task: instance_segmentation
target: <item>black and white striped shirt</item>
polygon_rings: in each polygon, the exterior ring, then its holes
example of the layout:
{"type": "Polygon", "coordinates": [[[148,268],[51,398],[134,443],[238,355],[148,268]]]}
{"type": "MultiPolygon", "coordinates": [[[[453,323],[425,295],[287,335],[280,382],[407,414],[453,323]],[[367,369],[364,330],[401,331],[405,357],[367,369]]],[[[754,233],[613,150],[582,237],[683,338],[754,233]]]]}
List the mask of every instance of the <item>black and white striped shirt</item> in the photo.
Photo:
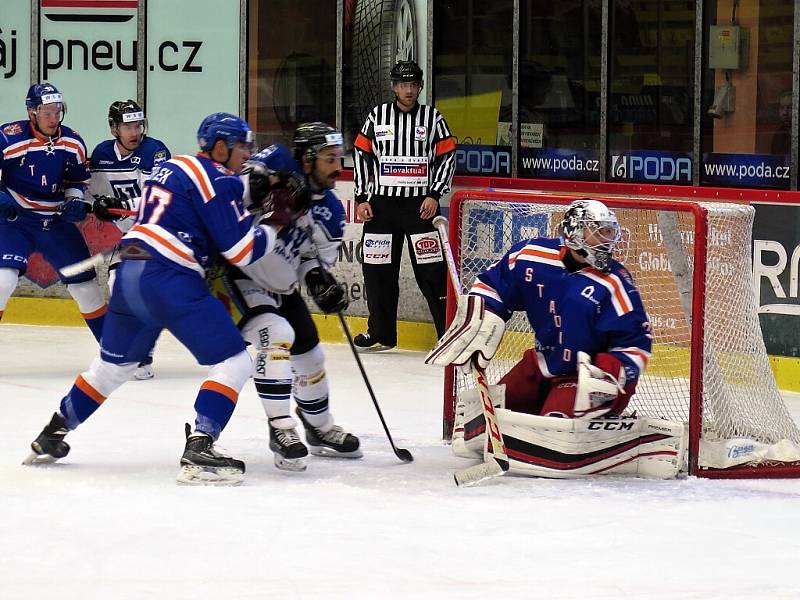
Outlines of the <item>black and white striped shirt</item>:
{"type": "Polygon", "coordinates": [[[399,111],[394,101],[379,105],[373,108],[355,141],[355,198],[358,203],[370,200],[374,195],[396,197],[429,196],[437,200],[450,189],[455,168],[455,142],[441,113],[433,106],[418,104],[408,112],[399,111]]]}

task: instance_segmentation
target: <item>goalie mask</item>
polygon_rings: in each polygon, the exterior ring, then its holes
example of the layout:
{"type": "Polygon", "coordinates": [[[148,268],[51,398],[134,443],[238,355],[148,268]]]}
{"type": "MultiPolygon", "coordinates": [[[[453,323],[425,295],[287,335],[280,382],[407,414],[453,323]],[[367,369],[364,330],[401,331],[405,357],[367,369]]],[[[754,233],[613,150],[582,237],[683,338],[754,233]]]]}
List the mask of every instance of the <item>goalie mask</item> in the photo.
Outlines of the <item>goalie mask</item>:
{"type": "Polygon", "coordinates": [[[610,272],[612,255],[620,239],[620,228],[616,215],[601,202],[593,199],[586,198],[572,202],[565,213],[561,226],[565,245],[585,258],[588,264],[603,272],[610,272]]]}

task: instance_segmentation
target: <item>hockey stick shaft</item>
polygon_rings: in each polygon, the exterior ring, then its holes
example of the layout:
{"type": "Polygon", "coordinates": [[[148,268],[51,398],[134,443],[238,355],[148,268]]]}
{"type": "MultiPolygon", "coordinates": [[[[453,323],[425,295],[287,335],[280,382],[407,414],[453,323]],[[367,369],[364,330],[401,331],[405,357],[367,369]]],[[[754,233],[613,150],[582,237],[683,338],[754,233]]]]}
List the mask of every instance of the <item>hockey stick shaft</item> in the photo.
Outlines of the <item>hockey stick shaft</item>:
{"type": "MultiPolygon", "coordinates": [[[[409,450],[402,448],[396,446],[386,423],[375,394],[367,374],[354,343],[353,337],[341,309],[337,314],[342,328],[372,401],[387,437],[395,455],[403,462],[413,462],[413,457],[409,450]]],[[[321,269],[328,271],[328,266],[322,259],[320,255],[319,250],[313,242],[313,235],[312,226],[307,226],[306,233],[309,243],[313,246],[317,261],[321,269]]]]}
{"type": "Polygon", "coordinates": [[[413,457],[407,449],[397,447],[394,442],[385,420],[373,389],[357,350],[355,347],[352,335],[342,312],[338,310],[337,314],[343,331],[345,335],[359,369],[364,382],[380,420],[390,444],[396,456],[404,462],[413,462],[413,457]]]}
{"type": "MultiPolygon", "coordinates": [[[[471,363],[471,369],[476,382],[481,401],[488,434],[492,450],[493,465],[488,467],[484,464],[457,472],[454,477],[457,485],[470,485],[488,478],[504,474],[509,468],[507,453],[483,369],[474,357],[471,363]]],[[[433,219],[433,225],[438,231],[444,252],[451,284],[456,295],[460,295],[462,291],[448,235],[448,222],[446,218],[440,215],[433,219]]]]}
{"type": "Polygon", "coordinates": [[[106,253],[99,253],[81,261],[62,267],[59,270],[64,277],[72,277],[90,270],[103,264],[111,254],[110,252],[106,253]]]}

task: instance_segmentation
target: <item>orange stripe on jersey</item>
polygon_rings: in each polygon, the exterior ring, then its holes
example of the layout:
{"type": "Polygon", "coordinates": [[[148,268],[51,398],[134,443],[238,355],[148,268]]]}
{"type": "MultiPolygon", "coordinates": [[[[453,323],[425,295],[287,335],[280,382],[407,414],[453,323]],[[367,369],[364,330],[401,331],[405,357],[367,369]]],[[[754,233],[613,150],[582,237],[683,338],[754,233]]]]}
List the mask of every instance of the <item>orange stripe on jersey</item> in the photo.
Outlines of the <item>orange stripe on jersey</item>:
{"type": "Polygon", "coordinates": [[[354,146],[365,152],[372,153],[372,144],[370,140],[365,136],[359,132],[354,142],[354,146]]]}
{"type": "Polygon", "coordinates": [[[497,294],[496,290],[490,286],[478,280],[473,283],[472,289],[477,289],[482,290],[493,293],[493,294],[497,294]]]}
{"type": "Polygon", "coordinates": [[[209,201],[215,196],[213,189],[210,189],[205,180],[207,176],[205,172],[200,170],[193,161],[183,156],[177,156],[172,159],[186,166],[195,176],[196,182],[199,187],[205,202],[209,201]]]}
{"type": "Polygon", "coordinates": [[[107,396],[104,396],[98,391],[94,388],[80,375],[79,375],[76,380],[74,385],[81,391],[88,396],[94,401],[98,404],[102,404],[105,400],[107,396]]]}
{"type": "Polygon", "coordinates": [[[435,147],[435,156],[440,156],[456,149],[456,143],[452,137],[448,137],[438,142],[435,147]]]}
{"type": "Polygon", "coordinates": [[[223,395],[236,405],[238,398],[238,392],[230,387],[212,380],[206,380],[201,386],[201,390],[209,390],[223,395]]]}
{"type": "Polygon", "coordinates": [[[83,148],[78,144],[64,139],[60,141],[66,147],[74,149],[77,153],[81,163],[84,163],[86,160],[85,154],[83,148]]]}
{"type": "Polygon", "coordinates": [[[238,254],[233,257],[229,259],[229,263],[236,264],[243,259],[243,257],[247,255],[252,249],[254,245],[254,240],[251,240],[238,254]]]}
{"type": "Polygon", "coordinates": [[[596,269],[592,268],[587,270],[593,273],[592,274],[606,282],[612,287],[614,296],[620,306],[624,312],[629,312],[633,310],[633,307],[618,279],[618,278],[609,276],[596,269]]]}
{"type": "Polygon", "coordinates": [[[510,257],[509,262],[509,266],[513,268],[516,261],[522,256],[533,258],[540,258],[552,261],[556,261],[561,259],[561,253],[555,250],[551,251],[547,251],[526,247],[525,247],[510,257]]]}
{"type": "Polygon", "coordinates": [[[624,354],[631,354],[639,357],[642,361],[645,366],[649,361],[649,356],[644,352],[630,349],[621,351],[624,354]]]}
{"type": "Polygon", "coordinates": [[[136,224],[132,230],[151,238],[157,241],[168,249],[182,258],[192,263],[197,263],[194,257],[184,252],[164,238],[151,231],[136,224]]]}
{"type": "Polygon", "coordinates": [[[105,304],[95,311],[88,313],[81,313],[82,317],[86,320],[97,318],[106,314],[108,306],[105,304]]]}

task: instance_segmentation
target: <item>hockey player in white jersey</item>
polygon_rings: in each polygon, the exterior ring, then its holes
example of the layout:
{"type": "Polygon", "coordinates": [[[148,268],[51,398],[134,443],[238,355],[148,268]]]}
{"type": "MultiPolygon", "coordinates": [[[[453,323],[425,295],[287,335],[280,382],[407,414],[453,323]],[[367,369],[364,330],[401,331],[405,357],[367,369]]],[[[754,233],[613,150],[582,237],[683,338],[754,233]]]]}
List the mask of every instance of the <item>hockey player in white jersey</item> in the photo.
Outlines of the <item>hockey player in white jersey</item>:
{"type": "Polygon", "coordinates": [[[314,455],[353,458],[362,457],[359,438],[335,425],[329,406],[329,387],[317,330],[298,288],[304,283],[322,313],[335,313],[345,309],[348,303],[346,287],[337,282],[329,270],[337,258],[345,224],[343,204],[331,190],[341,169],[343,142],[341,133],[325,123],[309,123],[298,126],[294,136],[294,154],[282,145],[272,145],[251,157],[245,168],[250,188],[272,187],[264,210],[290,210],[296,217],[293,226],[284,228],[278,237],[275,250],[255,266],[236,269],[226,265],[223,271],[209,278],[214,292],[229,308],[243,335],[256,351],[253,378],[268,421],[271,448],[277,468],[296,471],[305,470],[308,451],[296,431],[297,423],[290,413],[290,400],[293,396],[297,405],[296,413],[306,430],[306,440],[314,455]]]}
{"type": "MultiPolygon", "coordinates": [[[[137,212],[145,182],[158,165],[171,158],[170,152],[163,142],[147,135],[147,120],[142,107],[133,99],[112,102],[108,112],[108,123],[113,139],[103,141],[94,148],[89,161],[92,177],[89,184],[89,193],[94,197],[93,210],[96,218],[103,221],[113,221],[124,234],[134,225],[135,217],[112,214],[108,209],[119,209],[137,212]]],[[[134,378],[140,380],[152,379],[152,349],[147,359],[134,371],[134,378]]],[[[115,250],[109,269],[109,289],[113,288],[114,270],[120,261],[115,250]]]]}

